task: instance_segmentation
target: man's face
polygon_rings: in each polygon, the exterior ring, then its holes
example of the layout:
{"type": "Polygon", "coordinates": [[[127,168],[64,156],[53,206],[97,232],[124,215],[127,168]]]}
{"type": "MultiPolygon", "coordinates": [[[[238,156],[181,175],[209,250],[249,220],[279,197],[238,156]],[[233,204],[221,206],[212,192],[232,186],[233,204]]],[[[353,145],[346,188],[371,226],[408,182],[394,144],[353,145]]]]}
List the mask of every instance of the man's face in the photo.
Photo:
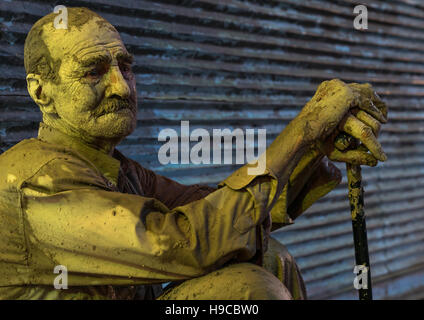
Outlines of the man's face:
{"type": "Polygon", "coordinates": [[[114,138],[125,137],[133,131],[136,125],[136,115],[137,109],[135,79],[131,69],[132,57],[127,51],[116,31],[102,20],[93,19],[78,29],[74,27],[65,33],[61,30],[53,33],[46,40],[53,59],[60,59],[61,63],[58,74],[60,80],[58,84],[52,83],[51,95],[57,114],[70,130],[79,134],[97,138],[114,138]]]}

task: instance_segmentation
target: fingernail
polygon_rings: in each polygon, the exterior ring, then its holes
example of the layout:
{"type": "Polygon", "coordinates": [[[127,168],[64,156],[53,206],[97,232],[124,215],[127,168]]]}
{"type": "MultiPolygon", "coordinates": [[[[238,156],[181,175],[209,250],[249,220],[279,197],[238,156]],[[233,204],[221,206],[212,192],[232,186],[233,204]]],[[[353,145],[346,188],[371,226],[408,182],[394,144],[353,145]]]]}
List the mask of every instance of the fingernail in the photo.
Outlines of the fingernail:
{"type": "Polygon", "coordinates": [[[371,167],[375,167],[378,163],[378,160],[374,158],[370,158],[372,159],[368,159],[366,162],[366,166],[367,165],[371,167]]]}

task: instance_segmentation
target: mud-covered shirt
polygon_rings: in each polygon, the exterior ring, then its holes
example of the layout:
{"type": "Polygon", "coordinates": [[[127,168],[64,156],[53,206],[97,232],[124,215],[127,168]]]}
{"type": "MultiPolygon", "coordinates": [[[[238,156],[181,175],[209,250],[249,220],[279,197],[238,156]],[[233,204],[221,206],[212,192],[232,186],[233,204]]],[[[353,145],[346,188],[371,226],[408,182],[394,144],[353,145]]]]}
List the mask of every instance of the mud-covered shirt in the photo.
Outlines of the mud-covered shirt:
{"type": "Polygon", "coordinates": [[[320,159],[306,167],[298,182],[294,181],[275,202],[277,179],[266,172],[261,179],[234,175],[223,181],[218,189],[199,185],[186,186],[156,174],[124,156],[115,149],[112,156],[100,152],[61,132],[41,123],[38,137],[24,140],[0,155],[0,299],[84,299],[127,298],[154,299],[161,291],[161,283],[183,280],[203,275],[231,261],[250,261],[258,252],[258,229],[271,213],[274,225],[282,226],[289,223],[319,197],[331,190],[337,183],[337,173],[320,159]],[[67,271],[67,289],[55,289],[54,284],[58,276],[54,271],[56,266],[64,266],[67,271]]]}

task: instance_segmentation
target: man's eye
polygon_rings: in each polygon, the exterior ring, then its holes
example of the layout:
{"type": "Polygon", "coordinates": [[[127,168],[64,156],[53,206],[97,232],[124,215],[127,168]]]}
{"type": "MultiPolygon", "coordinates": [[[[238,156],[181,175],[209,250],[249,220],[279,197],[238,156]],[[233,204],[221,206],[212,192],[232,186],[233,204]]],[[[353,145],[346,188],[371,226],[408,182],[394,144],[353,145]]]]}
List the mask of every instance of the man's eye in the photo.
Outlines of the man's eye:
{"type": "Polygon", "coordinates": [[[89,71],[86,74],[86,76],[93,77],[98,77],[100,74],[98,70],[97,69],[93,69],[89,71]]]}
{"type": "Polygon", "coordinates": [[[100,64],[102,65],[98,65],[90,69],[85,73],[85,77],[88,78],[93,79],[97,79],[104,75],[107,71],[107,67],[108,66],[100,64]]]}
{"type": "Polygon", "coordinates": [[[121,72],[127,73],[131,71],[131,66],[127,64],[120,64],[120,68],[121,72]]]}

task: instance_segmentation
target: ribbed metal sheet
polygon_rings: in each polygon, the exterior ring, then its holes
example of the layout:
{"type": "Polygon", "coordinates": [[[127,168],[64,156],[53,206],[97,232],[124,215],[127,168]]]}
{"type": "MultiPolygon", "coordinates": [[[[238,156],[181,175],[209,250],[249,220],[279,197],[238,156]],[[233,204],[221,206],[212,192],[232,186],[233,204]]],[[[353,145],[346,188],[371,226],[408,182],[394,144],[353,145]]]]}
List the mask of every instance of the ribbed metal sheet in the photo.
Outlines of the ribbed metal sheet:
{"type": "MultiPolygon", "coordinates": [[[[23,62],[23,45],[26,34],[37,19],[53,10],[56,4],[89,7],[110,21],[119,31],[130,52],[135,54],[139,104],[138,129],[122,143],[119,149],[143,165],[183,183],[199,183],[216,184],[237,167],[228,165],[195,165],[161,166],[157,158],[159,146],[158,134],[162,128],[173,128],[179,131],[180,120],[189,120],[191,129],[233,128],[266,128],[269,143],[310,98],[321,81],[337,77],[348,82],[371,82],[390,107],[390,122],[382,128],[381,140],[390,160],[374,169],[364,168],[365,200],[375,299],[421,298],[424,286],[424,108],[424,3],[418,0],[390,1],[359,1],[368,6],[369,30],[360,32],[353,29],[353,7],[360,2],[351,0],[326,1],[322,0],[301,1],[293,0],[266,1],[212,0],[190,1],[128,1],[124,2],[100,0],[88,1],[10,1],[0,0],[0,46],[0,147],[4,150],[22,139],[35,136],[40,116],[37,107],[27,95],[23,62]]],[[[353,285],[353,244],[345,178],[338,188],[312,207],[292,225],[275,234],[289,249],[301,266],[310,298],[357,298],[353,285]]]]}

